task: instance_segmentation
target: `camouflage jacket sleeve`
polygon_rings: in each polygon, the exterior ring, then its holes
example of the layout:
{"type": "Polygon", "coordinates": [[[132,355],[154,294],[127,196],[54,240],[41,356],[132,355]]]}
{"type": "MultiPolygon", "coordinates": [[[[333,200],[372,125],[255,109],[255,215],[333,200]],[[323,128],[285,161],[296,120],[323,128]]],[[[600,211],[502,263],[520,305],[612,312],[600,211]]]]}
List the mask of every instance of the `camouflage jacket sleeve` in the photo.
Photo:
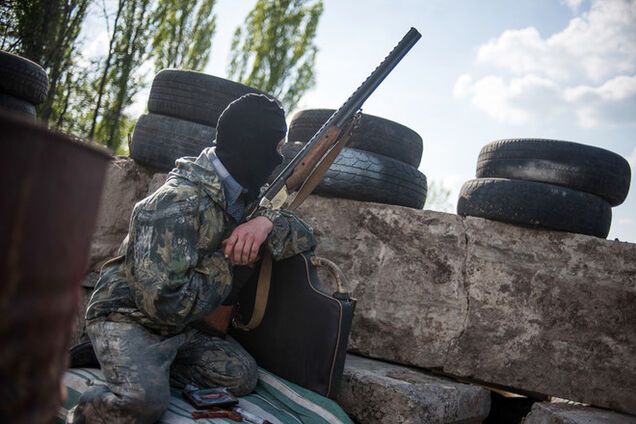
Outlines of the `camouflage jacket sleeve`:
{"type": "Polygon", "coordinates": [[[232,278],[230,266],[221,250],[206,250],[201,248],[201,240],[206,240],[208,245],[216,248],[222,236],[223,224],[222,212],[216,207],[206,208],[203,213],[198,213],[198,207],[193,207],[186,204],[172,201],[168,207],[136,207],[131,220],[130,237],[126,258],[126,270],[133,299],[140,310],[150,319],[162,325],[181,327],[207,314],[217,307],[230,291],[232,278]]]}
{"type": "Polygon", "coordinates": [[[282,209],[278,210],[264,209],[257,210],[255,216],[264,216],[271,220],[274,225],[272,230],[269,235],[267,241],[270,252],[275,260],[281,260],[306,251],[313,250],[317,244],[312,229],[291,211],[282,209]]]}

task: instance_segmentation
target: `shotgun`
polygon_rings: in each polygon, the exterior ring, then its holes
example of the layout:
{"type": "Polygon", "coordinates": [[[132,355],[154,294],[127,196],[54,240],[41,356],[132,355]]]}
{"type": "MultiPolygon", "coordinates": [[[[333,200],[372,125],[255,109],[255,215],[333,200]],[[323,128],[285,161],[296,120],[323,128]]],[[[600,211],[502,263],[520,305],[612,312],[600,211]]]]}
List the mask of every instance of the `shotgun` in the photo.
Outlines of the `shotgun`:
{"type": "Polygon", "coordinates": [[[411,28],[402,39],[370,75],[312,137],[272,182],[262,190],[253,210],[248,215],[248,220],[258,207],[295,209],[311,192],[318,184],[331,164],[347,142],[353,129],[361,117],[360,110],[364,102],[374,91],[422,36],[415,28],[411,28]]]}

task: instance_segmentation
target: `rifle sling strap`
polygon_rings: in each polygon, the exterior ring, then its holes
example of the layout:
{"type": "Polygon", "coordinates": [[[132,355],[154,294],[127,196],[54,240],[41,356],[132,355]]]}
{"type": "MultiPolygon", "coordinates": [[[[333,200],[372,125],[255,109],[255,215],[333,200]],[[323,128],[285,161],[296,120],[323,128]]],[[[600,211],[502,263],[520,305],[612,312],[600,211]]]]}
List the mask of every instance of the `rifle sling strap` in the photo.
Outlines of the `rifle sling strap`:
{"type": "MultiPolygon", "coordinates": [[[[290,210],[295,210],[308,196],[320,182],[329,168],[350,138],[356,120],[354,119],[346,130],[327,154],[312,171],[307,179],[300,188],[291,202],[286,208],[290,210]]],[[[240,329],[247,331],[257,328],[261,323],[264,316],[267,304],[270,288],[272,268],[272,260],[271,253],[267,250],[265,250],[258,279],[257,288],[252,316],[246,325],[236,321],[235,326],[240,329]]]]}
{"type": "Polygon", "coordinates": [[[235,319],[234,326],[237,328],[246,331],[252,330],[259,326],[264,316],[269,294],[270,288],[272,268],[272,260],[271,253],[266,249],[264,249],[264,253],[260,269],[255,298],[254,306],[251,318],[247,324],[244,324],[235,319]]]}

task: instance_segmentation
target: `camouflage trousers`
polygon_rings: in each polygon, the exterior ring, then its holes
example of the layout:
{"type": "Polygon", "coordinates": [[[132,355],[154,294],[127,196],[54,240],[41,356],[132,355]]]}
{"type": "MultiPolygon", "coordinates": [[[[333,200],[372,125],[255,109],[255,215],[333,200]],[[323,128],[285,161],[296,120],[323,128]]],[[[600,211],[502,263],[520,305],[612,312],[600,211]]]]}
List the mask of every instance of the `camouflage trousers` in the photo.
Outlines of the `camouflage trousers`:
{"type": "Polygon", "coordinates": [[[171,337],[164,337],[150,331],[136,322],[98,320],[87,325],[87,330],[102,368],[107,384],[93,386],[82,395],[68,422],[73,423],[152,423],[159,419],[168,406],[170,397],[170,386],[181,388],[188,384],[204,388],[224,386],[229,388],[232,393],[239,396],[253,391],[257,381],[257,367],[255,361],[237,342],[230,338],[224,339],[207,335],[195,329],[189,329],[182,333],[171,337]]]}

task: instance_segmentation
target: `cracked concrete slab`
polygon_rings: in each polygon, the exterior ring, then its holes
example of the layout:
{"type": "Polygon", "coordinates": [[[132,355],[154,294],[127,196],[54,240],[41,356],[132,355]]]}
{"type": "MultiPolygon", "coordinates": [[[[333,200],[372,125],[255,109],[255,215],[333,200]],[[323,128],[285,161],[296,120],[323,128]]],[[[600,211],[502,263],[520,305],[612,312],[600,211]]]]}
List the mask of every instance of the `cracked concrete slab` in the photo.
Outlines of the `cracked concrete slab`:
{"type": "Polygon", "coordinates": [[[131,214],[135,203],[145,197],[147,192],[152,173],[139,165],[130,158],[116,157],[110,164],[107,172],[94,233],[91,244],[89,264],[90,270],[98,272],[103,262],[114,256],[117,249],[126,235],[131,214]]]}
{"type": "Polygon", "coordinates": [[[445,373],[528,392],[541,393],[636,414],[636,245],[580,235],[524,228],[480,219],[406,208],[313,196],[301,207],[301,213],[314,227],[319,239],[318,253],[335,261],[350,279],[358,304],[352,330],[350,350],[367,356],[418,367],[441,370],[445,373]]]}
{"type": "Polygon", "coordinates": [[[523,419],[522,424],[636,424],[636,416],[627,415],[621,414],[606,410],[584,406],[563,404],[564,403],[544,403],[534,403],[531,412],[523,419]]]}
{"type": "Polygon", "coordinates": [[[350,342],[350,350],[369,356],[389,359],[401,363],[435,368],[444,366],[447,351],[453,339],[459,336],[464,326],[467,308],[467,297],[464,286],[464,263],[466,246],[463,226],[459,216],[447,214],[426,214],[416,209],[311,196],[302,206],[299,212],[314,229],[319,242],[317,253],[335,261],[349,278],[352,291],[358,299],[350,342]]]}
{"type": "Polygon", "coordinates": [[[468,317],[463,335],[454,341],[444,367],[447,372],[498,384],[625,411],[636,412],[636,245],[571,234],[527,229],[476,218],[466,218],[468,255],[466,285],[470,300],[468,317]]]}
{"type": "Polygon", "coordinates": [[[488,415],[490,408],[490,393],[487,389],[477,386],[465,384],[410,368],[348,354],[343,377],[337,397],[337,401],[350,416],[361,423],[403,424],[416,423],[443,424],[460,423],[465,424],[482,422],[488,415]]]}

